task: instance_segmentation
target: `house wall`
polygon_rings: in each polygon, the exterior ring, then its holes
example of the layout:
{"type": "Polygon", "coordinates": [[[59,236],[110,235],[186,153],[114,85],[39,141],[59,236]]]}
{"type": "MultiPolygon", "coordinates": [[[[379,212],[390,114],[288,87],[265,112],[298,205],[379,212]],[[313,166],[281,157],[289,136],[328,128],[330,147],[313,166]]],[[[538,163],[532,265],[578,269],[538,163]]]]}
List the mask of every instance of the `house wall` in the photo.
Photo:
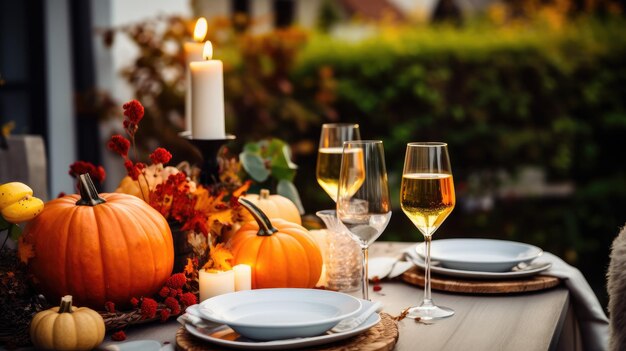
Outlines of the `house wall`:
{"type": "Polygon", "coordinates": [[[71,34],[69,12],[69,0],[50,0],[45,2],[45,47],[46,71],[47,77],[46,81],[48,96],[47,100],[48,112],[48,160],[50,179],[49,178],[50,188],[48,194],[52,197],[61,192],[74,193],[73,180],[67,174],[68,168],[76,159],[76,145],[74,115],[73,84],[71,46],[71,34]]]}
{"type": "Polygon", "coordinates": [[[295,16],[297,24],[305,28],[312,28],[316,27],[319,11],[322,4],[322,0],[299,0],[296,5],[296,12],[295,16]]]}
{"type": "Polygon", "coordinates": [[[252,29],[254,33],[263,33],[267,32],[273,28],[273,0],[251,0],[251,16],[253,21],[255,21],[255,25],[252,29]]]}

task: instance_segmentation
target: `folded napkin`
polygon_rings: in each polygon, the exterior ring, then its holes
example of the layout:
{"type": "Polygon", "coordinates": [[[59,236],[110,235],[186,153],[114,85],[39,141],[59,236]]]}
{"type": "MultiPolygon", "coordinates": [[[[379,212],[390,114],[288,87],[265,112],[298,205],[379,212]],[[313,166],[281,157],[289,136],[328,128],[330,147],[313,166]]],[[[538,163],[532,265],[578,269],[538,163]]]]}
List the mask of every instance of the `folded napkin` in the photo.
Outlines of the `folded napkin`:
{"type": "Polygon", "coordinates": [[[202,319],[200,314],[198,310],[198,304],[187,306],[186,312],[178,317],[177,320],[181,325],[190,324],[196,327],[216,327],[220,325],[220,324],[215,323],[202,319]]]}
{"type": "MultiPolygon", "coordinates": [[[[558,257],[548,252],[544,252],[536,261],[537,263],[548,262],[553,265],[541,274],[553,276],[561,279],[565,284],[573,298],[574,310],[578,320],[585,350],[605,350],[608,346],[608,319],[595,294],[582,274],[578,269],[568,264],[558,257]]],[[[404,258],[417,259],[418,256],[414,245],[403,252],[404,258]]],[[[374,261],[374,265],[384,265],[389,266],[388,259],[386,260],[374,261]]],[[[370,271],[387,271],[383,268],[377,267],[372,268],[370,260],[370,271]]],[[[398,268],[398,263],[394,265],[398,268]]]]}

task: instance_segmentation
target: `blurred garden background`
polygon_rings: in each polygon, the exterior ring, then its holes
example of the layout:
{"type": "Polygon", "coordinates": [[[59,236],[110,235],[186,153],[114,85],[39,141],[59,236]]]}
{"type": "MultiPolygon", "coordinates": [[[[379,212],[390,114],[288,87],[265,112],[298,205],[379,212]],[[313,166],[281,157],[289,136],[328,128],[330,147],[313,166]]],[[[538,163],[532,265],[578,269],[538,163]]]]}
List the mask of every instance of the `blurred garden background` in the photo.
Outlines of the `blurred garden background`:
{"type": "MultiPolygon", "coordinates": [[[[362,138],[384,140],[394,211],[390,224],[379,240],[418,241],[422,237],[400,210],[398,195],[406,143],[412,141],[446,141],[450,147],[458,204],[435,238],[481,237],[523,241],[559,255],[581,270],[606,306],[605,275],[611,242],[626,221],[626,23],[624,1],[610,0],[266,0],[195,0],[188,3],[189,11],[179,15],[165,11],[133,22],[101,24],[94,15],[92,35],[96,53],[115,49],[121,42],[133,55],[112,72],[147,109],[138,137],[147,152],[157,144],[171,150],[177,162],[195,158],[187,143],[178,136],[184,125],[184,57],[181,43],[190,40],[196,17],[207,16],[215,54],[225,64],[226,131],[238,137],[228,150],[236,156],[246,143],[272,137],[288,142],[298,169],[294,179],[307,214],[335,206],[315,181],[315,165],[321,124],[332,122],[354,122],[360,125],[362,138]]],[[[97,131],[79,138],[108,140],[121,116],[119,91],[87,86],[75,91],[76,110],[83,127],[90,125],[97,131]]],[[[113,191],[123,172],[102,142],[100,146],[78,147],[78,158],[104,165],[109,173],[106,188],[113,191]]],[[[137,2],[151,7],[149,1],[137,2]]]]}

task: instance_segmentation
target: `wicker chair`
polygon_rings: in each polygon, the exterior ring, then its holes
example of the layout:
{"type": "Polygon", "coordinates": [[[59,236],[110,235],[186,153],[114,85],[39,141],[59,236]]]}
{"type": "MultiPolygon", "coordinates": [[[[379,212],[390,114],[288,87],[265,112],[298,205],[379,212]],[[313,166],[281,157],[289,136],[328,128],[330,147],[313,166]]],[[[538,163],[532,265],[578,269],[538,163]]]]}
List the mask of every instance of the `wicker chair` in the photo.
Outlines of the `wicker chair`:
{"type": "Polygon", "coordinates": [[[610,333],[609,350],[613,351],[622,350],[626,350],[626,255],[626,225],[620,232],[613,242],[610,258],[610,262],[607,277],[607,286],[609,297],[609,327],[610,333]]]}

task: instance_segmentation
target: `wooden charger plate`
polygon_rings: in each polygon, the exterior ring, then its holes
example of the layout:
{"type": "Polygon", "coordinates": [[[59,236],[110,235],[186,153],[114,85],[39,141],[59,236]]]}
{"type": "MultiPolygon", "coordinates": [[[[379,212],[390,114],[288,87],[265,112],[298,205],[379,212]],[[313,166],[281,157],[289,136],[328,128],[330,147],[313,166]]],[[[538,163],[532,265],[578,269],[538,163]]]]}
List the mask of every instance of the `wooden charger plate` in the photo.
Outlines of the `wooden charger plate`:
{"type": "MultiPolygon", "coordinates": [[[[307,350],[316,351],[350,351],[357,350],[380,351],[389,351],[393,349],[398,340],[399,334],[397,323],[391,316],[385,313],[380,313],[381,321],[373,327],[362,333],[347,339],[323,345],[306,348],[307,350]]],[[[220,346],[198,339],[186,331],[185,327],[181,327],[177,332],[176,337],[176,349],[186,351],[232,351],[233,349],[220,346]]]]}
{"type": "MultiPolygon", "coordinates": [[[[431,287],[436,290],[460,293],[485,294],[518,293],[545,290],[559,285],[560,279],[555,277],[543,275],[537,275],[523,278],[502,280],[475,280],[431,274],[431,287]]],[[[414,266],[402,274],[402,280],[410,284],[422,287],[424,286],[424,271],[419,268],[414,266]]]]}

